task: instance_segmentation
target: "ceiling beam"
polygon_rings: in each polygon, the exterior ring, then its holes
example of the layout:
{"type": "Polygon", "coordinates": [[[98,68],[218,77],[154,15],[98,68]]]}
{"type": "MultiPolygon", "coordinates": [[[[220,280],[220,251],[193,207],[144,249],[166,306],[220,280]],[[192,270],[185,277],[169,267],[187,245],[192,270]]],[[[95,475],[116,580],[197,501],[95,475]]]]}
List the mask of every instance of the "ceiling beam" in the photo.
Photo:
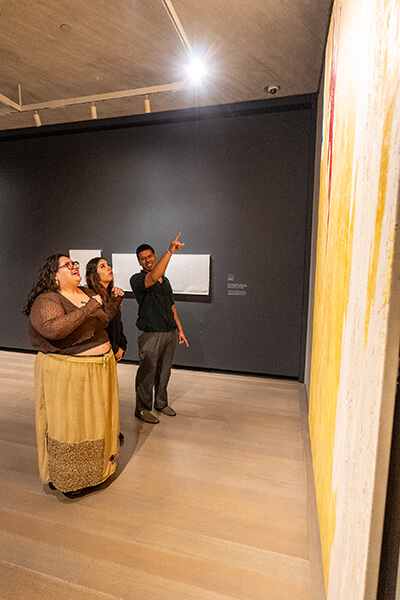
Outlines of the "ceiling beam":
{"type": "Polygon", "coordinates": [[[179,37],[189,54],[192,54],[192,47],[184,29],[174,8],[172,4],[171,0],[161,0],[167,13],[170,18],[179,37]]]}
{"type": "Polygon", "coordinates": [[[171,92],[180,92],[193,86],[189,82],[184,81],[167,84],[127,90],[100,94],[63,99],[53,100],[45,102],[35,103],[23,105],[16,103],[0,93],[0,102],[9,106],[20,112],[24,112],[45,109],[55,109],[73,105],[77,105],[96,102],[139,96],[143,96],[160,93],[171,92]]]}
{"type": "Polygon", "coordinates": [[[1,94],[0,95],[0,102],[18,111],[19,112],[21,112],[21,105],[14,102],[12,100],[1,94]]]}

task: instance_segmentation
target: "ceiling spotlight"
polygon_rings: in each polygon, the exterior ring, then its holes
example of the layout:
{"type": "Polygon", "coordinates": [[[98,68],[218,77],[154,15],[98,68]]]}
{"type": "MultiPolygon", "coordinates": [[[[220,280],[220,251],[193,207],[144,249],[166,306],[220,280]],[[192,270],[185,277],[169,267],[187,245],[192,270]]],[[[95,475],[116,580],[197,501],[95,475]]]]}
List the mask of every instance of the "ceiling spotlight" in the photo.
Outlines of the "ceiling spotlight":
{"type": "Polygon", "coordinates": [[[33,115],[36,127],[40,127],[42,125],[40,117],[37,110],[36,110],[33,115]]]}
{"type": "Polygon", "coordinates": [[[207,74],[207,69],[204,60],[198,57],[192,57],[190,62],[186,69],[187,74],[190,79],[194,84],[198,84],[202,83],[207,74]]]}
{"type": "Polygon", "coordinates": [[[91,112],[91,118],[93,119],[97,119],[97,109],[94,103],[95,102],[93,102],[90,108],[91,112]]]}
{"type": "Polygon", "coordinates": [[[265,92],[273,95],[277,93],[280,89],[280,86],[278,85],[269,85],[264,88],[264,90],[265,92]]]}

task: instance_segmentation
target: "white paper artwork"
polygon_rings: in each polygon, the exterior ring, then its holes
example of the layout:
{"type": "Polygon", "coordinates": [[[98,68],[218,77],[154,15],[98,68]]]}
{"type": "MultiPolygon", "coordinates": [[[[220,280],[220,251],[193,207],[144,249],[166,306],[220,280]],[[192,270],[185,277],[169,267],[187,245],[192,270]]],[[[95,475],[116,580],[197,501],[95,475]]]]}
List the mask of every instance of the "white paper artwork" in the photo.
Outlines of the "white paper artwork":
{"type": "Polygon", "coordinates": [[[205,295],[209,295],[210,263],[210,254],[174,254],[171,258],[168,266],[166,270],[166,275],[170,281],[173,290],[175,294],[182,294],[205,295]]]}
{"type": "Polygon", "coordinates": [[[114,285],[125,291],[132,291],[129,280],[132,275],[140,270],[136,255],[135,253],[120,253],[116,254],[112,254],[112,266],[114,278],[114,285]]]}
{"type": "Polygon", "coordinates": [[[91,258],[97,257],[101,257],[102,250],[78,250],[74,249],[69,251],[69,256],[72,261],[78,261],[80,264],[80,274],[82,278],[80,285],[82,286],[86,285],[85,275],[86,269],[86,265],[91,258]]]}
{"type": "MultiPolygon", "coordinates": [[[[171,258],[166,271],[166,275],[170,281],[174,294],[209,295],[210,265],[210,255],[180,254],[174,254],[171,258]]],[[[132,253],[120,253],[116,254],[112,254],[112,265],[114,277],[114,284],[125,291],[131,291],[129,280],[133,274],[139,272],[142,268],[138,265],[136,254],[132,253]]]]}

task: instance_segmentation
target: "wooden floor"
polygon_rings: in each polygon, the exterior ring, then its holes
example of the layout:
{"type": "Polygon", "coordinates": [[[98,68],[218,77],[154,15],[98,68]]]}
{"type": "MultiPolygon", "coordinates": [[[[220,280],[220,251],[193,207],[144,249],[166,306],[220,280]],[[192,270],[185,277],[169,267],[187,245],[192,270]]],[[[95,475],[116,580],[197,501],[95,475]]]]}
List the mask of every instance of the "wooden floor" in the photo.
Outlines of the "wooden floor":
{"type": "Polygon", "coordinates": [[[0,422],[0,598],[10,600],[209,600],[324,600],[304,391],[302,384],[278,380],[174,370],[169,387],[170,403],[179,414],[174,418],[161,415],[161,423],[155,426],[144,424],[133,417],[135,365],[118,365],[120,384],[121,428],[125,436],[116,477],[107,485],[78,499],[71,500],[43,485],[38,477],[34,422],[33,381],[33,355],[0,351],[1,418],[0,422]]]}

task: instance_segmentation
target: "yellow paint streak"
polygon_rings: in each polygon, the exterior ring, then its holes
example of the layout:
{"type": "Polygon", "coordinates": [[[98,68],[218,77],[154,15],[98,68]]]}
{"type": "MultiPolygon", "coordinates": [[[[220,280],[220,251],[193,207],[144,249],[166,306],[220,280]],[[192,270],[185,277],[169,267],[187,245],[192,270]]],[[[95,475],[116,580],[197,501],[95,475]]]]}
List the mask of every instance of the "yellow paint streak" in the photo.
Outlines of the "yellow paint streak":
{"type": "MultiPolygon", "coordinates": [[[[353,162],[355,131],[355,120],[349,119],[345,128],[335,131],[334,145],[341,150],[334,153],[332,189],[328,243],[325,248],[326,233],[327,195],[326,160],[321,166],[319,225],[317,256],[313,344],[310,390],[310,407],[309,418],[321,539],[322,554],[326,589],[328,589],[330,561],[336,526],[336,493],[332,488],[332,476],[334,452],[337,402],[340,379],[340,373],[343,330],[348,306],[353,248],[354,214],[351,210],[352,200],[355,196],[357,187],[357,170],[353,180],[353,162]]],[[[345,99],[346,104],[356,110],[356,99],[345,99]]],[[[326,125],[325,123],[324,146],[327,139],[326,125]]]]}
{"type": "Polygon", "coordinates": [[[388,175],[391,144],[391,135],[396,95],[394,95],[390,104],[385,114],[382,142],[378,194],[375,221],[375,232],[372,252],[370,258],[367,288],[367,306],[365,322],[364,345],[364,352],[367,347],[368,341],[368,336],[371,314],[374,304],[381,242],[383,221],[385,211],[388,175]]]}
{"type": "Polygon", "coordinates": [[[390,297],[391,286],[392,276],[392,270],[394,250],[394,243],[396,228],[394,220],[393,219],[391,230],[390,246],[389,257],[389,264],[388,275],[385,287],[384,294],[384,299],[385,305],[388,305],[390,297]]]}

